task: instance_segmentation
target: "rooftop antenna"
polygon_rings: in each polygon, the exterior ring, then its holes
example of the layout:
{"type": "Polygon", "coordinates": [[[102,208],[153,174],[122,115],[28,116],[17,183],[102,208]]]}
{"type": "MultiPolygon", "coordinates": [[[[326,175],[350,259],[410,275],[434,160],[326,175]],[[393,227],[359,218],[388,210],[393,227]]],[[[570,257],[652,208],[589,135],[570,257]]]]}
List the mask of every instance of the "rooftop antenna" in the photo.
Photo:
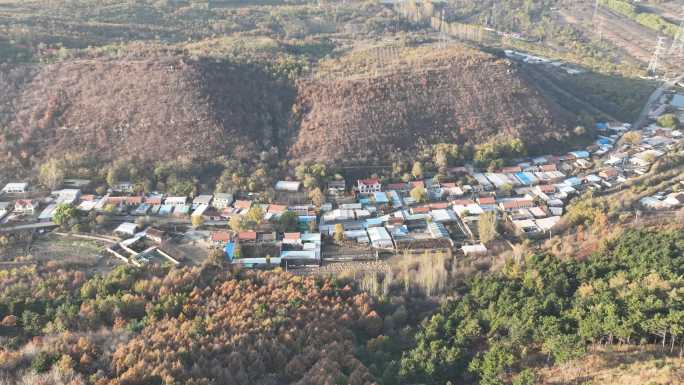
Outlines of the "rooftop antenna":
{"type": "Polygon", "coordinates": [[[682,57],[684,54],[684,6],[682,8],[681,16],[682,20],[678,29],[668,53],[672,56],[677,57],[682,57]]]}
{"type": "Polygon", "coordinates": [[[656,77],[659,64],[660,57],[664,51],[665,45],[665,38],[662,36],[658,36],[655,48],[654,53],[649,64],[647,72],[650,76],[656,77]]]}

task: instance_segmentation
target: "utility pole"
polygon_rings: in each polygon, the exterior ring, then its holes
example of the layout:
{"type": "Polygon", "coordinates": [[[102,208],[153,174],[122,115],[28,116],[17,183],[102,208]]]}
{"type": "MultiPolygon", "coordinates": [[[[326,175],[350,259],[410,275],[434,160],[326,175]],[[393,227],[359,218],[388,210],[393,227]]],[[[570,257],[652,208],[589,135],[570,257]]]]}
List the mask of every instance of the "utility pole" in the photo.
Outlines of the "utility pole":
{"type": "Polygon", "coordinates": [[[663,36],[659,36],[657,40],[655,48],[654,53],[649,64],[647,72],[650,76],[656,77],[660,59],[665,47],[665,39],[663,36]]]}

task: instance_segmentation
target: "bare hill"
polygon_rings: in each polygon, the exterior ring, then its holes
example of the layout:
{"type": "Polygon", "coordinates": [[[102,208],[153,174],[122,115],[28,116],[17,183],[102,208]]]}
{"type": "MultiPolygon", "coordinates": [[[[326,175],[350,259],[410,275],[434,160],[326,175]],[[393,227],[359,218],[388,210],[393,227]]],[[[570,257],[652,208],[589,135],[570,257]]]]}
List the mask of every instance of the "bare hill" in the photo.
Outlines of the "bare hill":
{"type": "Polygon", "coordinates": [[[274,80],[257,68],[210,61],[186,61],[182,59],[172,58],[159,60],[75,60],[46,66],[31,80],[22,86],[13,101],[14,109],[9,125],[11,132],[21,135],[20,153],[42,159],[51,155],[73,152],[86,152],[104,161],[134,155],[149,159],[170,159],[180,155],[213,156],[230,151],[229,155],[241,157],[272,145],[278,135],[278,122],[286,122],[294,95],[291,88],[274,80]]]}
{"type": "Polygon", "coordinates": [[[322,69],[335,76],[323,76],[319,79],[303,81],[298,85],[297,113],[293,125],[300,128],[290,152],[292,156],[305,159],[350,161],[386,159],[388,153],[398,150],[410,150],[421,142],[431,143],[450,142],[478,144],[497,136],[522,139],[529,144],[537,144],[562,137],[571,119],[559,107],[542,98],[538,90],[509,62],[481,52],[459,46],[445,49],[427,46],[416,49],[393,51],[378,54],[385,58],[382,66],[368,67],[361,54],[353,55],[322,69]]]}
{"type": "Polygon", "coordinates": [[[0,136],[1,146],[28,167],[49,157],[76,153],[88,155],[102,162],[135,156],[142,159],[165,160],[182,156],[210,158],[222,155],[240,159],[257,158],[257,154],[274,146],[291,159],[358,164],[370,161],[385,161],[389,151],[412,151],[421,143],[449,142],[478,144],[496,137],[519,138],[532,145],[561,138],[570,119],[559,107],[543,99],[540,94],[510,62],[461,46],[446,49],[425,46],[394,51],[382,64],[363,50],[346,55],[340,59],[323,61],[312,78],[295,83],[280,80],[256,65],[234,64],[224,61],[183,59],[178,57],[139,59],[84,59],[64,61],[28,71],[26,81],[3,82],[13,91],[3,95],[5,135],[0,136]]]}

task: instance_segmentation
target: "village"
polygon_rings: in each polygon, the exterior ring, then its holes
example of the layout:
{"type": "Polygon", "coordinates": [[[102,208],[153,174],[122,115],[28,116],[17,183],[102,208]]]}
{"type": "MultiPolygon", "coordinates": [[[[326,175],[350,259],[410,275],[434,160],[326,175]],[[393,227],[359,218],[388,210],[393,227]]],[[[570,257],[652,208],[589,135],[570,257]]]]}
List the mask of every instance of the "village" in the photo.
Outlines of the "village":
{"type": "MultiPolygon", "coordinates": [[[[64,214],[90,216],[103,223],[96,234],[72,234],[106,242],[105,255],[138,266],[155,261],[174,264],[197,263],[210,254],[245,267],[281,266],[287,269],[344,261],[378,260],[394,254],[436,252],[472,257],[486,256],[491,252],[487,246],[497,234],[501,242],[542,239],[552,236],[570,201],[584,193],[605,194],[619,190],[625,181],[647,174],[656,161],[681,147],[684,137],[680,129],[659,125],[660,117],[669,112],[684,122],[684,95],[667,93],[651,106],[648,117],[650,124],[637,131],[626,123],[597,123],[597,140],[585,149],[558,155],[536,156],[496,170],[479,170],[470,164],[449,168],[446,180],[426,178],[405,182],[384,183],[373,177],[349,181],[340,178],[328,181],[324,200],[317,205],[301,202],[302,181],[280,180],[275,186],[279,201],[259,204],[246,195],[219,192],[194,196],[170,196],[163,193],[134,194],[131,182],[121,182],[111,186],[104,195],[94,194],[89,180],[66,179],[60,189],[44,195],[25,182],[7,182],[0,194],[0,235],[25,232],[44,234],[58,228],[65,222],[64,214]],[[299,204],[283,203],[299,200],[299,204]]],[[[675,210],[684,206],[684,180],[677,185],[643,198],[638,202],[643,210],[675,210]]]]}

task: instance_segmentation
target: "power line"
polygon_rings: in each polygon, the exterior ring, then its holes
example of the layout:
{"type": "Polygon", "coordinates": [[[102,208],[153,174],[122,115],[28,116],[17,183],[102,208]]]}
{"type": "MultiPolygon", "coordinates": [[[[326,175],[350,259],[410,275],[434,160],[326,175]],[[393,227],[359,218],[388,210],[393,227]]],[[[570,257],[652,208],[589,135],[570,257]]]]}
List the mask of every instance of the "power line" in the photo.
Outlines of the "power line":
{"type": "Polygon", "coordinates": [[[652,57],[647,70],[647,73],[655,78],[657,76],[657,72],[659,65],[660,58],[665,48],[665,38],[662,36],[658,36],[653,56],[652,57]]]}

